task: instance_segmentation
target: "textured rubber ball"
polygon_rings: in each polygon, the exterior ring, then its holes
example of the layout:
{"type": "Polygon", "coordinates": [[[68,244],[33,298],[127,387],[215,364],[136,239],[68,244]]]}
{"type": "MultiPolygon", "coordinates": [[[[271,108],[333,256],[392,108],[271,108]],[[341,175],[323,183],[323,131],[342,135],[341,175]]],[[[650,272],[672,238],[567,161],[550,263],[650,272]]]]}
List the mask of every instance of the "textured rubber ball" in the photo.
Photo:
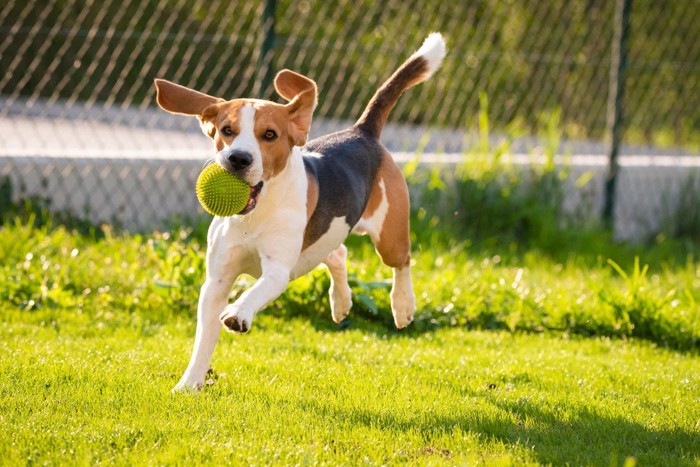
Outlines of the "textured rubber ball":
{"type": "Polygon", "coordinates": [[[212,215],[222,217],[227,217],[235,215],[242,211],[246,206],[249,200],[250,192],[250,186],[246,182],[227,171],[217,164],[211,164],[204,169],[200,174],[197,180],[196,189],[197,198],[205,210],[212,215]]]}

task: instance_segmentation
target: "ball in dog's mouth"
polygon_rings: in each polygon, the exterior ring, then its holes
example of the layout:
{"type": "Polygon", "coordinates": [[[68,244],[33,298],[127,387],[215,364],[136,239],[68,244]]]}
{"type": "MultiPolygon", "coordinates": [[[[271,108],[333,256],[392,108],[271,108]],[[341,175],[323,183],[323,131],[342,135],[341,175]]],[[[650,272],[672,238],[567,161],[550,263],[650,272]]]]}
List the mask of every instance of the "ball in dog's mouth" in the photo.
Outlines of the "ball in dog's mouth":
{"type": "Polygon", "coordinates": [[[263,187],[264,182],[260,181],[259,183],[254,186],[250,186],[250,192],[249,199],[247,204],[242,211],[240,211],[238,215],[243,215],[247,214],[253,210],[256,206],[258,197],[263,187]]]}

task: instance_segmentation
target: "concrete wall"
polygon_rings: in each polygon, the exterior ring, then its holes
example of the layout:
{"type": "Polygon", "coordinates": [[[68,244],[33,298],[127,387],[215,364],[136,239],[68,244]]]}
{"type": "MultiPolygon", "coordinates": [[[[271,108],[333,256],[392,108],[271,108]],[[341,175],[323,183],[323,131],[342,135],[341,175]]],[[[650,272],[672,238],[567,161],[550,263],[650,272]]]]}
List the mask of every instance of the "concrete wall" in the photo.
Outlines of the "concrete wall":
{"type": "MultiPolygon", "coordinates": [[[[127,228],[139,230],[163,227],[175,216],[186,217],[204,215],[196,200],[194,189],[196,178],[205,161],[213,155],[211,142],[200,133],[196,119],[169,115],[155,109],[123,109],[115,116],[113,110],[93,107],[77,111],[75,104],[68,111],[59,103],[34,102],[32,106],[22,106],[15,102],[16,108],[5,107],[0,114],[0,178],[9,177],[12,183],[14,200],[37,195],[51,200],[52,209],[70,211],[96,222],[115,222],[127,228]]],[[[698,215],[700,195],[700,156],[681,151],[663,151],[653,148],[623,148],[615,209],[615,233],[619,239],[642,239],[661,230],[672,228],[671,221],[698,215]]],[[[565,210],[597,218],[602,209],[606,166],[605,145],[597,142],[564,142],[558,147],[563,156],[557,158],[558,162],[567,166],[571,174],[566,184],[565,210]],[[577,183],[582,177],[589,180],[584,186],[577,183]]],[[[443,130],[388,124],[381,138],[399,161],[412,160],[419,149],[421,162],[455,164],[472,155],[464,150],[474,146],[477,136],[460,130],[443,130]]],[[[521,138],[507,143],[515,165],[536,163],[545,143],[535,138],[521,138]]],[[[349,122],[317,120],[312,125],[312,137],[345,127],[349,122]]],[[[503,142],[505,138],[495,135],[490,139],[494,146],[503,142]]]]}

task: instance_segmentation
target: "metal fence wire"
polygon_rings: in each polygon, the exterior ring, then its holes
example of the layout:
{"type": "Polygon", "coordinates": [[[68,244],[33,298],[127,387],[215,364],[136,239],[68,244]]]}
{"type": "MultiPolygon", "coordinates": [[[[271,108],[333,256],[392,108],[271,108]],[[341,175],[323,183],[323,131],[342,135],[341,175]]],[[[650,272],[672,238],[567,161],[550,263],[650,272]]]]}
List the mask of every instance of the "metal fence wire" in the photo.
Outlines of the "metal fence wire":
{"type": "Polygon", "coordinates": [[[615,228],[625,236],[661,223],[658,211],[669,211],[669,199],[684,198],[677,189],[696,169],[700,134],[700,2],[679,0],[549,0],[526,2],[515,0],[415,1],[389,0],[270,0],[260,1],[142,0],[104,1],[82,0],[9,0],[0,5],[0,176],[11,178],[14,199],[34,194],[51,198],[54,207],[73,210],[97,221],[115,221],[134,228],[150,228],[175,215],[198,212],[191,188],[203,161],[212,149],[192,119],[173,117],[156,109],[153,78],[160,77],[221,97],[261,97],[276,100],[271,80],[278,69],[291,68],[316,80],[320,93],[312,136],[342,127],[356,118],[380,83],[420,44],[429,31],[441,31],[448,42],[448,54],[439,73],[398,102],[383,139],[393,151],[462,154],[471,149],[481,94],[488,96],[491,136],[518,135],[511,144],[515,153],[532,154],[554,117],[564,140],[560,152],[581,157],[574,162],[597,173],[588,189],[596,191],[596,210],[602,206],[610,129],[608,119],[612,72],[624,71],[623,125],[620,131],[623,147],[615,209],[615,228]],[[629,4],[626,58],[619,71],[612,68],[617,2],[629,4]]]}

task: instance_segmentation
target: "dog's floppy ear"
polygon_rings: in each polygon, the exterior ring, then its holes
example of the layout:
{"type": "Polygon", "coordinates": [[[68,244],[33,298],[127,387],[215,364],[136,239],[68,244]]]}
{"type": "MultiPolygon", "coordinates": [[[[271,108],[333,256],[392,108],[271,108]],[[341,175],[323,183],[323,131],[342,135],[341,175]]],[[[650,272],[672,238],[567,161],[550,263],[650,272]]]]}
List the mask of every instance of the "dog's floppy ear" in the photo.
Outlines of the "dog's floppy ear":
{"type": "Polygon", "coordinates": [[[289,132],[292,142],[297,146],[301,146],[306,143],[311,123],[313,112],[317,102],[317,90],[316,83],[312,80],[304,76],[287,69],[281,71],[276,75],[274,83],[276,91],[284,98],[290,101],[287,107],[289,114],[289,132]]]}
{"type": "Polygon", "coordinates": [[[157,91],[157,103],[163,109],[169,112],[179,114],[202,116],[203,110],[212,105],[223,101],[223,99],[217,98],[162,79],[155,79],[155,84],[157,91]]]}

